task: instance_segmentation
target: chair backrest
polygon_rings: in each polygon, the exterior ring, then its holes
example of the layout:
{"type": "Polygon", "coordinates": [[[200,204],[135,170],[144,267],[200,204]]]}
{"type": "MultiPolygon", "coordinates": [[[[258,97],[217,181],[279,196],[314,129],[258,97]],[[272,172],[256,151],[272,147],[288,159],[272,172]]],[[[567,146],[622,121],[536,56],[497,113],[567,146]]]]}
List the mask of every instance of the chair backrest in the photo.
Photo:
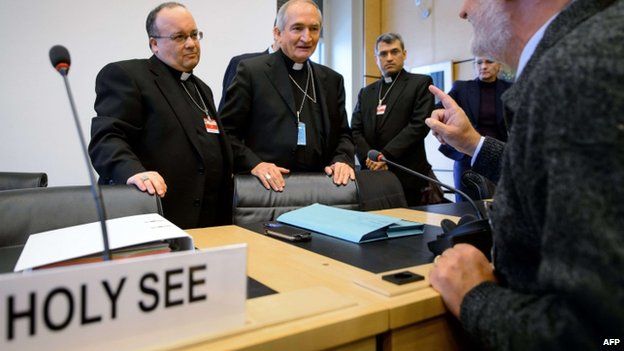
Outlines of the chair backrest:
{"type": "Polygon", "coordinates": [[[47,173],[36,173],[14,172],[0,172],[0,191],[5,190],[22,189],[26,188],[47,187],[48,182],[47,173]]]}
{"type": "Polygon", "coordinates": [[[461,181],[465,189],[465,193],[469,196],[474,200],[478,200],[489,199],[493,197],[496,188],[495,184],[483,176],[471,170],[467,170],[462,174],[461,181]]]}
{"type": "Polygon", "coordinates": [[[363,211],[368,211],[395,208],[403,208],[408,206],[401,183],[394,173],[389,171],[373,171],[365,170],[356,173],[356,182],[358,189],[359,209],[363,211]]]}
{"type": "MultiPolygon", "coordinates": [[[[6,246],[24,244],[30,234],[76,225],[94,222],[99,220],[91,191],[89,186],[70,186],[64,187],[38,188],[15,190],[0,191],[0,246],[6,246]]],[[[163,214],[159,198],[140,191],[132,186],[123,186],[101,186],[108,219],[132,215],[151,213],[163,214]]]]}
{"type": "Polygon", "coordinates": [[[345,186],[336,186],[328,176],[322,173],[294,173],[286,176],[286,186],[283,192],[276,192],[265,189],[256,177],[251,175],[235,175],[234,180],[233,224],[241,224],[256,223],[274,220],[283,213],[302,207],[317,203],[353,210],[373,210],[397,207],[406,207],[407,205],[400,182],[392,172],[379,172],[363,171],[356,173],[356,182],[350,182],[345,186]]]}
{"type": "Polygon", "coordinates": [[[283,192],[277,192],[265,189],[256,177],[251,175],[235,175],[234,180],[233,224],[255,223],[273,220],[283,213],[315,203],[319,203],[347,209],[359,209],[356,184],[351,182],[346,186],[336,186],[327,175],[320,173],[295,173],[286,176],[286,186],[283,192]]]}

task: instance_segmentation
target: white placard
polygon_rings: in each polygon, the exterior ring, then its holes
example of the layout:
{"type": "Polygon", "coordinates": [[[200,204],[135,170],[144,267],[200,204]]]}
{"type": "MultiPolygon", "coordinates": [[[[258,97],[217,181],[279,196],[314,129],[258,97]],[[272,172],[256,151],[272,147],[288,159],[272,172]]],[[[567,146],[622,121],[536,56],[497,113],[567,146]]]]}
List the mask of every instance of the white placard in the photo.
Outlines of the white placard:
{"type": "Polygon", "coordinates": [[[239,244],[197,252],[188,251],[30,272],[0,275],[0,344],[3,350],[125,350],[160,348],[179,343],[186,339],[207,336],[244,325],[246,292],[246,244],[239,244]]]}

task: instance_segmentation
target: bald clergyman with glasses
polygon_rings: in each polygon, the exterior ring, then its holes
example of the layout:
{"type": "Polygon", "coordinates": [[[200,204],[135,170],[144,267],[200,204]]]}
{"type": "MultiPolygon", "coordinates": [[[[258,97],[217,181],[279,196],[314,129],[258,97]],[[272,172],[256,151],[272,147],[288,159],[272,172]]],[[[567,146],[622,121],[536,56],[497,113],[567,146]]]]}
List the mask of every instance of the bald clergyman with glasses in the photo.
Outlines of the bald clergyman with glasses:
{"type": "Polygon", "coordinates": [[[193,17],[183,4],[168,2],[158,6],[147,15],[146,26],[152,57],[111,63],[105,66],[97,76],[95,109],[98,116],[93,118],[89,151],[93,166],[99,174],[101,184],[131,184],[142,190],[161,197],[165,217],[182,228],[202,227],[225,224],[231,222],[232,179],[232,158],[229,144],[216,113],[211,89],[192,73],[200,58],[200,41],[203,35],[198,29],[193,17]]]}

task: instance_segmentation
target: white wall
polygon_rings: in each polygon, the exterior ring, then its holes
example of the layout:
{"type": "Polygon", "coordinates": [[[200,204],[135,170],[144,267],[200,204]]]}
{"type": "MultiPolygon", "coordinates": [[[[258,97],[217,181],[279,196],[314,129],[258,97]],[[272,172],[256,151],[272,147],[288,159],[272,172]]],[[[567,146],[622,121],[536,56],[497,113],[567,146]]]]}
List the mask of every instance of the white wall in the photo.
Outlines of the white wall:
{"type": "Polygon", "coordinates": [[[325,64],[343,75],[345,83],[345,105],[349,121],[357,100],[357,96],[364,83],[363,54],[363,0],[324,0],[324,15],[325,64]]]}
{"type": "MultiPolygon", "coordinates": [[[[72,64],[69,76],[83,130],[89,142],[90,119],[95,115],[93,104],[95,99],[94,84],[97,73],[108,62],[133,58],[145,58],[151,55],[144,26],[147,13],[162,1],[158,0],[22,0],[18,1],[0,0],[0,66],[3,70],[0,88],[0,171],[43,171],[48,173],[50,186],[81,184],[88,184],[88,178],[62,79],[49,62],[48,52],[51,46],[62,43],[71,52],[72,64]]],[[[193,14],[199,29],[204,31],[201,62],[194,72],[212,88],[217,102],[220,98],[223,73],[231,57],[244,52],[263,51],[272,41],[271,31],[275,14],[275,0],[181,0],[193,14]]]]}

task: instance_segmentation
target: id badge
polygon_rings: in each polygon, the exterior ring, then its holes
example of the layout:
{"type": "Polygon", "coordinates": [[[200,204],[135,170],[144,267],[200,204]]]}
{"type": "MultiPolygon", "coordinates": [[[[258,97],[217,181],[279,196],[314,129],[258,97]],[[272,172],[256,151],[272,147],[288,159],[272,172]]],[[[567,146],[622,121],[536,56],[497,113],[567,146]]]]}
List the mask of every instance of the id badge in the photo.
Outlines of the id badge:
{"type": "Polygon", "coordinates": [[[209,133],[215,134],[219,134],[219,130],[218,127],[216,120],[209,117],[203,117],[206,130],[209,133]]]}
{"type": "Polygon", "coordinates": [[[386,109],[386,105],[379,105],[377,106],[376,115],[382,115],[384,114],[386,109]]]}
{"type": "Polygon", "coordinates": [[[303,122],[299,122],[298,125],[298,130],[297,145],[300,145],[305,146],[306,144],[306,132],[305,125],[303,122]]]}

